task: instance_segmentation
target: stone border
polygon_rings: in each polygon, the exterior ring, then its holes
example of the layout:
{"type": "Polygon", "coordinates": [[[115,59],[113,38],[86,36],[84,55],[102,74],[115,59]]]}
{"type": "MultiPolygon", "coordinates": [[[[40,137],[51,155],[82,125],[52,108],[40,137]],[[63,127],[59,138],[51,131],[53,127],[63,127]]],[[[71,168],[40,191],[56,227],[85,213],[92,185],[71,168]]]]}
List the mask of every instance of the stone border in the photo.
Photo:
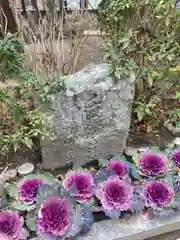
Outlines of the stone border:
{"type": "Polygon", "coordinates": [[[93,227],[92,231],[88,236],[82,237],[80,237],[76,240],[133,240],[143,240],[160,235],[178,230],[180,229],[180,212],[177,212],[177,213],[171,216],[166,219],[161,219],[145,220],[139,216],[133,216],[128,219],[117,220],[115,221],[111,220],[107,220],[100,222],[94,224],[93,227]]]}

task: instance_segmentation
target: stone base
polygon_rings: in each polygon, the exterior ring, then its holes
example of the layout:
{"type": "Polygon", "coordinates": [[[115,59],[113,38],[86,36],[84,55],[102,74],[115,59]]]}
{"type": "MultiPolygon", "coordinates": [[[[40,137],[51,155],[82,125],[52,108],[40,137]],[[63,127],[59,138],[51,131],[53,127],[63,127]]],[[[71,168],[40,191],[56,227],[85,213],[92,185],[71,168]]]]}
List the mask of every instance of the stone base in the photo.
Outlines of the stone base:
{"type": "MultiPolygon", "coordinates": [[[[161,219],[145,220],[139,216],[134,216],[128,219],[116,220],[117,221],[109,220],[108,220],[100,222],[94,224],[91,232],[88,236],[84,237],[80,237],[76,240],[132,240],[143,240],[156,236],[175,231],[180,229],[180,214],[178,211],[176,214],[166,219],[161,219]]],[[[174,240],[176,239],[175,237],[174,240]]]]}

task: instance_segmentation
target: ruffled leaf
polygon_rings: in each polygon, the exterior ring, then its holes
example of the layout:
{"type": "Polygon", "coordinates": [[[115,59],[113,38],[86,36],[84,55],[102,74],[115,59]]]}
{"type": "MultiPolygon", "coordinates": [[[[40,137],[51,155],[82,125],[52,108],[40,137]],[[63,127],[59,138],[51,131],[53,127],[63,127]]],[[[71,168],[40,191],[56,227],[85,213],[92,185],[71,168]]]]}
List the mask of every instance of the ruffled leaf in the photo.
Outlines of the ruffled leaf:
{"type": "Polygon", "coordinates": [[[71,227],[70,227],[66,237],[69,238],[73,237],[79,234],[81,230],[81,226],[82,224],[79,216],[73,216],[73,220],[72,218],[73,223],[72,223],[71,227]]]}
{"type": "Polygon", "coordinates": [[[171,187],[175,186],[174,185],[173,180],[173,176],[169,175],[166,175],[163,179],[166,183],[167,181],[167,184],[171,187]]]}
{"type": "Polygon", "coordinates": [[[173,150],[175,145],[173,144],[175,143],[171,143],[167,145],[165,151],[168,156],[173,150]]]}
{"type": "Polygon", "coordinates": [[[133,161],[137,166],[138,164],[140,154],[137,152],[132,158],[133,161]]]}
{"type": "Polygon", "coordinates": [[[72,196],[76,196],[77,190],[78,190],[76,184],[73,183],[70,187],[69,190],[70,195],[72,196]]]}
{"type": "Polygon", "coordinates": [[[29,237],[29,232],[26,230],[28,229],[22,228],[21,233],[20,239],[23,240],[27,240],[29,237]]]}
{"type": "MultiPolygon", "coordinates": [[[[61,196],[67,198],[72,205],[76,205],[76,201],[75,196],[76,195],[75,192],[76,190],[72,188],[71,191],[72,189],[72,193],[70,190],[69,192],[62,186],[58,186],[57,191],[57,196],[61,196]]],[[[73,185],[74,187],[74,184],[73,185]]]]}
{"type": "Polygon", "coordinates": [[[141,185],[138,185],[134,187],[134,193],[140,195],[142,193],[143,189],[141,185]]]}
{"type": "Polygon", "coordinates": [[[133,195],[132,200],[131,198],[132,202],[131,209],[133,212],[139,213],[142,212],[142,211],[145,207],[145,203],[143,199],[138,195],[133,195]]]}
{"type": "Polygon", "coordinates": [[[14,202],[9,206],[13,209],[21,212],[27,211],[31,211],[35,209],[36,207],[36,205],[30,205],[20,204],[16,202],[14,202]]]}
{"type": "Polygon", "coordinates": [[[176,193],[174,201],[174,207],[178,209],[179,211],[180,209],[180,193],[176,193]]]}
{"type": "Polygon", "coordinates": [[[49,172],[42,172],[39,174],[43,176],[43,178],[47,179],[47,181],[53,182],[55,180],[55,176],[49,172]]]}
{"type": "Polygon", "coordinates": [[[37,239],[42,240],[64,240],[67,238],[64,236],[60,237],[54,236],[50,234],[44,234],[39,236],[41,237],[37,239]]]}
{"type": "Polygon", "coordinates": [[[119,217],[121,216],[121,211],[111,210],[113,211],[104,210],[105,215],[112,219],[116,220],[120,218],[119,217]]]}
{"type": "Polygon", "coordinates": [[[29,179],[39,178],[45,182],[51,184],[49,183],[53,183],[55,182],[55,178],[51,173],[47,172],[43,172],[39,173],[35,173],[29,174],[25,176],[20,180],[24,180],[29,179]]]}
{"type": "Polygon", "coordinates": [[[17,183],[11,183],[13,184],[9,184],[7,187],[3,188],[4,190],[11,198],[18,199],[18,190],[17,183]]]}
{"type": "Polygon", "coordinates": [[[100,167],[106,167],[107,166],[109,161],[107,159],[101,158],[99,160],[98,158],[98,163],[100,167]]]}
{"type": "Polygon", "coordinates": [[[85,203],[85,205],[89,207],[96,206],[97,204],[97,202],[93,197],[92,200],[85,203]]]}
{"type": "Polygon", "coordinates": [[[130,171],[130,175],[133,179],[140,180],[142,179],[139,173],[139,171],[136,166],[135,167],[132,163],[130,166],[129,164],[130,171]]]}
{"type": "Polygon", "coordinates": [[[7,206],[7,198],[6,193],[4,189],[2,189],[1,202],[1,206],[3,210],[5,210],[7,206]]]}
{"type": "Polygon", "coordinates": [[[97,174],[97,175],[94,176],[94,180],[95,184],[97,184],[101,182],[106,181],[109,177],[118,175],[111,169],[110,168],[106,169],[108,168],[101,168],[97,174]]]}
{"type": "Polygon", "coordinates": [[[26,216],[25,220],[27,228],[31,231],[35,231],[36,229],[36,214],[33,212],[29,212],[26,216]]]}
{"type": "Polygon", "coordinates": [[[122,154],[117,154],[113,155],[113,157],[109,160],[114,160],[112,159],[116,160],[119,159],[119,160],[127,162],[125,161],[127,161],[126,157],[122,154]]]}
{"type": "Polygon", "coordinates": [[[85,234],[91,230],[92,229],[93,221],[93,216],[92,209],[89,207],[85,205],[81,205],[81,210],[80,214],[82,222],[82,226],[81,233],[85,234]]]}
{"type": "Polygon", "coordinates": [[[80,165],[76,163],[77,164],[74,164],[72,169],[74,170],[72,171],[83,171],[84,170],[80,165]]]}
{"type": "Polygon", "coordinates": [[[176,192],[180,192],[180,176],[176,176],[172,179],[173,185],[173,186],[176,192]]]}
{"type": "Polygon", "coordinates": [[[93,217],[91,208],[88,207],[84,205],[76,205],[71,209],[72,213],[72,224],[68,232],[66,237],[71,239],[71,237],[74,237],[78,235],[79,234],[84,235],[91,230],[93,222],[93,217]]]}
{"type": "Polygon", "coordinates": [[[44,184],[40,186],[38,190],[37,197],[37,203],[41,203],[40,204],[45,200],[51,197],[56,196],[57,196],[58,192],[57,194],[57,189],[56,189],[51,186],[47,184],[44,184]]]}

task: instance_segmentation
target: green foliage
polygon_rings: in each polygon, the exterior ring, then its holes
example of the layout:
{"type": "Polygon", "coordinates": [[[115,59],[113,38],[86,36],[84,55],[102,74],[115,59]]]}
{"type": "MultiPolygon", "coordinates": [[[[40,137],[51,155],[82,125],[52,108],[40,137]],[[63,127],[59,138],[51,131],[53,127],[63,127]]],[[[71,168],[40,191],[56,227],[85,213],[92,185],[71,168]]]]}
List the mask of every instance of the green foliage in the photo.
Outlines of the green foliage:
{"type": "Polygon", "coordinates": [[[31,211],[35,209],[35,205],[29,205],[13,202],[10,206],[11,209],[14,210],[19,211],[17,212],[22,212],[27,211],[27,212],[31,211]]]}
{"type": "Polygon", "coordinates": [[[179,66],[180,58],[180,15],[176,12],[175,1],[169,0],[139,0],[135,1],[121,0],[102,0],[99,6],[98,16],[100,28],[102,32],[105,32],[106,36],[104,49],[106,53],[106,58],[110,65],[110,72],[119,79],[136,78],[136,91],[134,111],[139,121],[143,120],[147,116],[154,116],[154,108],[157,104],[159,100],[167,89],[172,90],[178,83],[180,76],[179,66]],[[156,95],[156,101],[152,102],[151,97],[156,95]]]}
{"type": "Polygon", "coordinates": [[[14,199],[17,199],[18,201],[18,187],[16,182],[15,182],[11,184],[10,184],[6,187],[4,189],[6,193],[7,195],[8,193],[8,196],[14,199]]]}
{"type": "Polygon", "coordinates": [[[54,183],[55,179],[54,175],[53,175],[49,172],[42,172],[38,173],[35,173],[29,174],[23,177],[22,180],[37,178],[42,179],[44,182],[49,183],[54,183]]]}
{"type": "Polygon", "coordinates": [[[32,212],[28,212],[25,218],[26,225],[29,230],[35,232],[36,230],[36,218],[37,218],[35,214],[33,213],[35,212],[30,211],[32,212]]]}
{"type": "Polygon", "coordinates": [[[17,39],[11,38],[6,38],[0,41],[0,60],[3,65],[1,69],[4,82],[4,87],[0,91],[0,98],[1,108],[0,115],[2,124],[0,134],[0,147],[1,155],[5,155],[11,150],[16,152],[17,150],[27,148],[33,148],[34,140],[38,138],[51,137],[53,136],[51,132],[47,129],[47,124],[50,120],[50,117],[45,116],[40,110],[34,108],[34,98],[40,88],[42,92],[43,86],[39,82],[36,74],[28,69],[26,69],[23,63],[26,60],[21,52],[21,47],[20,43],[17,39]],[[9,80],[14,83],[9,85],[9,80]]]}
{"type": "MultiPolygon", "coordinates": [[[[176,127],[179,127],[180,121],[180,109],[175,107],[175,108],[172,109],[168,111],[169,118],[170,118],[172,123],[174,123],[176,127]]],[[[179,103],[180,100],[180,92],[177,92],[176,94],[176,98],[179,103]]]]}
{"type": "Polygon", "coordinates": [[[17,39],[12,38],[11,36],[8,36],[3,39],[0,40],[0,73],[5,77],[14,77],[16,76],[20,73],[22,65],[22,55],[18,53],[21,52],[22,52],[22,47],[20,43],[17,39]]]}
{"type": "Polygon", "coordinates": [[[29,148],[33,148],[33,139],[39,138],[43,138],[46,136],[51,138],[53,136],[52,135],[49,131],[45,125],[46,122],[49,122],[49,118],[46,117],[42,115],[42,113],[36,110],[28,111],[29,112],[24,111],[22,115],[21,109],[23,111],[21,108],[14,108],[12,109],[15,113],[13,119],[14,120],[13,124],[15,125],[11,126],[11,127],[10,131],[3,131],[0,137],[1,138],[0,143],[1,154],[6,155],[11,149],[15,152],[20,149],[24,149],[24,147],[29,148]]]}
{"type": "Polygon", "coordinates": [[[64,76],[63,78],[56,74],[52,74],[51,76],[46,76],[46,78],[45,80],[42,88],[39,88],[38,93],[39,96],[41,101],[44,102],[48,102],[52,100],[53,100],[54,95],[56,92],[65,91],[66,89],[65,82],[66,78],[64,76]]]}

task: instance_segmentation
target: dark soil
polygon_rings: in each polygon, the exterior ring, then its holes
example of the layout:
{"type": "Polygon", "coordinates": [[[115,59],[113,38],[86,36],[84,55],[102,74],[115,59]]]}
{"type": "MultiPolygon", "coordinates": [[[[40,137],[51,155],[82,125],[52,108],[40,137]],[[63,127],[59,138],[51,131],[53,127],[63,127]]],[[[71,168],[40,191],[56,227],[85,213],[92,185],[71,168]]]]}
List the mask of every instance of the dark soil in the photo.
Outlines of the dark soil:
{"type": "Polygon", "coordinates": [[[179,111],[180,107],[180,101],[174,98],[176,90],[174,90],[174,95],[173,95],[167,99],[167,96],[166,98],[162,98],[161,100],[153,110],[152,115],[146,117],[140,122],[139,123],[135,114],[132,114],[132,120],[130,128],[130,137],[137,136],[137,135],[142,136],[149,138],[153,138],[155,142],[157,142],[169,139],[173,139],[175,137],[170,133],[169,133],[164,129],[163,125],[166,120],[171,120],[170,117],[169,110],[175,110],[179,111]]]}

